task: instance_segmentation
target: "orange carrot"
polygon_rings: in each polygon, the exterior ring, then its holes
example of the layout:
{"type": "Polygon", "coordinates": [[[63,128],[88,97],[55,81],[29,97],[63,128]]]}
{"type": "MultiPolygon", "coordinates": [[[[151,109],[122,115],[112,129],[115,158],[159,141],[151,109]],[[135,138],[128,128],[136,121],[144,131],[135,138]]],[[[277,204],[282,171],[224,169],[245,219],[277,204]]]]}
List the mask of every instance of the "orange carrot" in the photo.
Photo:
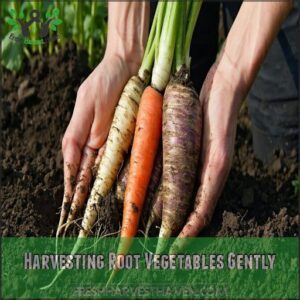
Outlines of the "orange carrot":
{"type": "Polygon", "coordinates": [[[161,94],[151,87],[147,87],[143,93],[138,113],[134,139],[132,149],[130,161],[129,174],[124,201],[123,218],[121,232],[121,237],[134,237],[137,232],[141,213],[148,186],[151,176],[153,167],[161,136],[162,126],[162,104],[163,98],[161,94]]]}
{"type": "Polygon", "coordinates": [[[157,152],[159,147],[162,129],[162,108],[163,98],[161,94],[151,87],[147,87],[144,91],[142,95],[137,118],[135,132],[131,154],[129,168],[129,173],[125,192],[124,201],[123,216],[121,232],[121,238],[118,250],[117,260],[113,271],[107,283],[107,285],[113,280],[118,270],[119,263],[123,256],[127,254],[131,244],[132,238],[136,235],[148,185],[149,184],[157,152]]]}

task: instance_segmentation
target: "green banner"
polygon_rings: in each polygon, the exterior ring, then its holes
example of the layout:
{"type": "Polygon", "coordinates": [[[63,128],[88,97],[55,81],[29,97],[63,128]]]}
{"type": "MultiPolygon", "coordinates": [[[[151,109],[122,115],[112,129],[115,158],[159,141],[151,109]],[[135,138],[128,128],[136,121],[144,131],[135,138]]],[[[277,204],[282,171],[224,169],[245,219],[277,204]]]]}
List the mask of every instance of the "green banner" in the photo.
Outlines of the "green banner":
{"type": "Polygon", "coordinates": [[[50,238],[1,238],[1,298],[104,298],[140,298],[155,299],[186,298],[190,299],[213,298],[256,298],[272,298],[299,299],[299,251],[297,238],[195,238],[180,240],[180,247],[172,248],[171,255],[168,246],[173,244],[174,239],[165,240],[165,252],[155,256],[155,251],[158,239],[154,238],[143,239],[138,237],[130,241],[130,250],[126,256],[117,256],[120,240],[116,238],[97,238],[80,239],[80,244],[71,238],[60,239],[50,238]],[[113,271],[115,275],[108,281],[113,271]]]}

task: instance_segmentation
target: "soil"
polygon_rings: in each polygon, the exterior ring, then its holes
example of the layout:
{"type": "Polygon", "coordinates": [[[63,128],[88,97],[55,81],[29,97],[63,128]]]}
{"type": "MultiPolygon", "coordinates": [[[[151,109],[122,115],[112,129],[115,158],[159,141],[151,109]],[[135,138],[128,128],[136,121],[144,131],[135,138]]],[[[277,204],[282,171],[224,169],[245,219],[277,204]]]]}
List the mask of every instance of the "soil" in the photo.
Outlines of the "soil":
{"type": "MultiPolygon", "coordinates": [[[[75,47],[71,44],[54,56],[37,56],[25,64],[22,72],[17,75],[3,70],[2,77],[1,125],[2,141],[0,150],[2,155],[1,164],[0,236],[54,236],[58,221],[58,214],[63,194],[63,181],[61,141],[71,116],[75,101],[78,87],[88,75],[90,71],[87,65],[87,56],[83,53],[77,55],[75,47]]],[[[275,153],[275,159],[272,167],[266,168],[254,157],[251,136],[250,125],[246,105],[241,111],[237,133],[236,148],[232,169],[210,225],[201,235],[211,236],[297,236],[300,220],[298,205],[298,197],[291,183],[297,176],[298,170],[296,150],[288,155],[281,152],[275,153]]],[[[110,195],[107,200],[107,206],[103,207],[102,216],[98,223],[99,233],[108,234],[118,230],[120,220],[116,216],[114,196],[110,195]]]]}

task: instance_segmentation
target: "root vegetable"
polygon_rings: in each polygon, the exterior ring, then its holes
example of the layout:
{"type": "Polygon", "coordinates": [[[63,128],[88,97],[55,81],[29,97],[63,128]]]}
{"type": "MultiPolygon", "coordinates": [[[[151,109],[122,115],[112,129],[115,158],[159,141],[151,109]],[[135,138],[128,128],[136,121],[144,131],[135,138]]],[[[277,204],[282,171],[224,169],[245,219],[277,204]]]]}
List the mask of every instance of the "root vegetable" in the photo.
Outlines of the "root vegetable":
{"type": "Polygon", "coordinates": [[[104,197],[106,197],[110,191],[126,155],[132,141],[140,99],[145,86],[145,81],[137,76],[133,76],[126,85],[117,106],[105,148],[92,190],[91,191],[82,223],[82,229],[80,230],[79,237],[84,237],[88,235],[96,220],[99,209],[99,206],[104,197]]]}
{"type": "MultiPolygon", "coordinates": [[[[156,156],[152,173],[150,181],[148,186],[147,193],[142,214],[142,221],[146,224],[145,220],[147,220],[155,197],[157,188],[158,188],[161,176],[162,170],[162,150],[160,146],[156,156]]],[[[119,208],[123,208],[124,201],[124,197],[127,183],[129,172],[129,158],[125,163],[118,177],[115,194],[117,199],[119,208]]]]}
{"type": "Polygon", "coordinates": [[[99,149],[98,154],[96,158],[94,167],[93,168],[93,177],[96,177],[96,174],[99,168],[100,163],[106,146],[106,143],[99,149]]]}
{"type": "Polygon", "coordinates": [[[131,153],[128,180],[125,192],[123,214],[122,224],[120,237],[121,237],[118,249],[118,253],[116,265],[108,281],[107,285],[112,281],[118,271],[122,256],[127,254],[132,242],[132,238],[136,235],[147,189],[151,176],[153,167],[161,136],[162,118],[162,102],[163,98],[160,93],[151,87],[147,87],[144,92],[141,101],[138,115],[134,139],[131,153]]]}
{"type": "MultiPolygon", "coordinates": [[[[165,92],[163,110],[163,157],[162,196],[163,201],[162,222],[159,237],[164,238],[172,236],[178,233],[183,226],[187,216],[191,203],[191,199],[194,186],[200,150],[201,134],[201,108],[198,96],[194,89],[190,87],[187,74],[183,69],[171,81],[167,87],[165,92]]],[[[160,253],[162,244],[158,243],[157,252],[160,253]]]]}
{"type": "Polygon", "coordinates": [[[176,74],[170,81],[165,91],[163,110],[163,165],[162,188],[162,220],[156,252],[160,254],[165,247],[166,238],[176,235],[182,228],[184,224],[191,205],[191,201],[196,177],[196,172],[199,158],[202,127],[202,110],[198,96],[193,88],[189,78],[190,59],[189,55],[192,36],[202,3],[202,1],[194,1],[190,2],[180,2],[179,23],[185,24],[188,19],[187,27],[180,26],[178,29],[177,41],[175,55],[175,62],[176,74]]]}
{"type": "MultiPolygon", "coordinates": [[[[162,118],[162,98],[161,94],[151,87],[147,87],[144,92],[142,97],[138,114],[134,139],[131,154],[128,180],[125,192],[124,203],[123,216],[121,232],[121,238],[134,237],[137,232],[140,218],[148,186],[151,176],[161,136],[162,118]]],[[[127,249],[119,249],[118,253],[125,254],[127,249]]]]}
{"type": "Polygon", "coordinates": [[[125,162],[123,167],[122,168],[120,173],[118,176],[116,187],[116,196],[118,204],[119,209],[123,208],[124,198],[126,188],[129,172],[129,161],[130,163],[129,157],[125,162]]]}

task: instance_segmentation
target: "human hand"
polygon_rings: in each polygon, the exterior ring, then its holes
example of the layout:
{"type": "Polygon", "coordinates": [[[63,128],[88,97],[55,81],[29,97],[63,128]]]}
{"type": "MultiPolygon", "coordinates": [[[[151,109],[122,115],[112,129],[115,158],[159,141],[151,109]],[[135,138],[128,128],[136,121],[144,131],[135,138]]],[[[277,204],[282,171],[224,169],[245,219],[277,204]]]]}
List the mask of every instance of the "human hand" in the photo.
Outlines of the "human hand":
{"type": "Polygon", "coordinates": [[[236,72],[232,72],[233,68],[223,52],[220,59],[211,68],[203,85],[200,95],[200,99],[203,109],[203,133],[201,153],[201,165],[200,169],[201,179],[200,186],[198,190],[193,210],[186,224],[180,233],[178,237],[192,237],[197,236],[202,229],[210,223],[217,201],[222,191],[231,167],[233,156],[238,114],[240,106],[245,94],[245,89],[240,75],[236,72]]]}
{"type": "Polygon", "coordinates": [[[131,76],[138,71],[139,62],[129,61],[117,55],[106,55],[102,61],[83,83],[79,88],[72,117],[65,133],[62,143],[62,147],[64,162],[64,197],[61,217],[57,234],[59,234],[63,223],[70,209],[67,225],[74,220],[78,211],[83,205],[88,193],[88,188],[92,178],[92,169],[98,156],[103,152],[101,148],[105,142],[119,97],[125,84],[131,76]]]}
{"type": "Polygon", "coordinates": [[[75,218],[78,211],[82,208],[87,196],[92,176],[92,168],[98,165],[103,151],[103,145],[107,137],[117,103],[124,87],[130,77],[136,74],[141,63],[148,34],[149,16],[149,2],[108,2],[108,24],[107,43],[105,55],[102,61],[79,88],[72,117],[63,139],[62,144],[64,163],[64,198],[57,233],[57,237],[62,231],[63,227],[67,228],[75,218]],[[68,214],[67,223],[62,227],[68,214]]]}

